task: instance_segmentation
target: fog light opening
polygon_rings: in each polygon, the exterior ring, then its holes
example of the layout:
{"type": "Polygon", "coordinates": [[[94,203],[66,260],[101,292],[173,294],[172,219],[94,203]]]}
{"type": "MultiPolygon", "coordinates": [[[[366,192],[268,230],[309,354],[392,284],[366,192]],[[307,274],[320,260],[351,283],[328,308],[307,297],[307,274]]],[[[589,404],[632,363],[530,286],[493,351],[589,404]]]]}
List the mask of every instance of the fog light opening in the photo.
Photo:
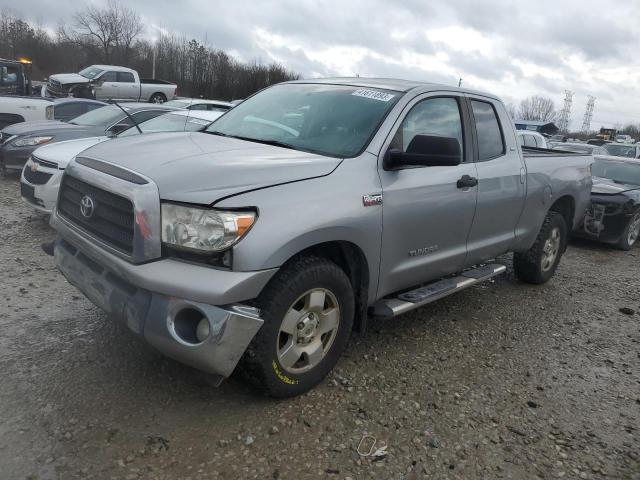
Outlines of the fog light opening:
{"type": "Polygon", "coordinates": [[[173,328],[176,335],[182,341],[189,344],[197,344],[203,342],[209,335],[210,331],[208,319],[199,310],[192,308],[183,308],[175,314],[173,321],[173,328]]]}

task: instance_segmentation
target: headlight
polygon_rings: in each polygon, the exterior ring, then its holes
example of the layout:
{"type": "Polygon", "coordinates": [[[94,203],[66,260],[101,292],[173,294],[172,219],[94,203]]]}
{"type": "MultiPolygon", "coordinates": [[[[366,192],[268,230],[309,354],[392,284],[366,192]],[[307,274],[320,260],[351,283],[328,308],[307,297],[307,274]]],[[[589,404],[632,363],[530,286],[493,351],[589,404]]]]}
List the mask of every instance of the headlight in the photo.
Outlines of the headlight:
{"type": "Polygon", "coordinates": [[[208,252],[218,252],[226,249],[234,245],[249,231],[256,219],[256,214],[252,212],[236,212],[194,207],[188,207],[164,202],[161,207],[162,221],[162,238],[163,242],[177,247],[208,252]]]}
{"type": "Polygon", "coordinates": [[[13,145],[18,147],[31,146],[41,145],[46,143],[53,139],[53,136],[29,136],[21,138],[14,140],[13,145]]]}

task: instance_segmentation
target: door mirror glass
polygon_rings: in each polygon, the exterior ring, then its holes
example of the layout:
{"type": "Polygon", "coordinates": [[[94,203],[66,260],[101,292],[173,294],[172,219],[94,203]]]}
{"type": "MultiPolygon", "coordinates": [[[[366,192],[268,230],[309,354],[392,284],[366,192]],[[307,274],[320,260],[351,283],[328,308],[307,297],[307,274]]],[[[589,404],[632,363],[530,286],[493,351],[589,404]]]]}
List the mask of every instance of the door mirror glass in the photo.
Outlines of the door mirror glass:
{"type": "Polygon", "coordinates": [[[459,165],[462,161],[462,152],[458,138],[427,135],[415,135],[412,139],[405,151],[391,149],[388,153],[385,159],[385,169],[392,170],[415,166],[421,167],[436,166],[452,166],[459,165]]]}

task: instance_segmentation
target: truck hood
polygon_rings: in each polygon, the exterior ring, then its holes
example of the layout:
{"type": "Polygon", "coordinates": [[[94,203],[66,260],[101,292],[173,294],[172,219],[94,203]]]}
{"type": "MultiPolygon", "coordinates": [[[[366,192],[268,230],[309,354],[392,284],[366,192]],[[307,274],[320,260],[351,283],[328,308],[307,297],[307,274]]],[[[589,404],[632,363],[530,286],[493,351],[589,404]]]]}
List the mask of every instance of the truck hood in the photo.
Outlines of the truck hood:
{"type": "Polygon", "coordinates": [[[55,74],[50,76],[49,79],[51,79],[61,83],[62,84],[75,84],[90,83],[89,79],[80,75],[76,73],[65,73],[61,74],[55,74]]]}
{"type": "Polygon", "coordinates": [[[56,163],[60,169],[65,169],[68,164],[73,158],[86,149],[109,139],[106,135],[99,137],[92,137],[73,140],[63,141],[40,147],[34,151],[33,156],[43,160],[56,163]]]}
{"type": "Polygon", "coordinates": [[[117,139],[99,144],[85,151],[82,155],[120,165],[150,178],[157,184],[161,199],[189,203],[209,205],[224,197],[235,195],[246,191],[328,175],[340,164],[341,159],[231,138],[227,138],[203,133],[172,132],[117,139]]]}
{"type": "Polygon", "coordinates": [[[622,184],[614,182],[610,179],[598,177],[592,177],[593,184],[591,193],[595,194],[604,195],[614,195],[627,192],[634,190],[640,190],[640,186],[631,184],[622,184]]]}

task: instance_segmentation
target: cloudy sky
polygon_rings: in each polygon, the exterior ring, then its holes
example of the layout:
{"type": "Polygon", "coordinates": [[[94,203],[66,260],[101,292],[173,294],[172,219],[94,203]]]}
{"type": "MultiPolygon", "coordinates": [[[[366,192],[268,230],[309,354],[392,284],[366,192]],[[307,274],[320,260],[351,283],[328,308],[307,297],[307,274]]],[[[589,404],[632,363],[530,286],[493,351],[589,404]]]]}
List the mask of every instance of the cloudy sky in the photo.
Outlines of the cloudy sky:
{"type": "MultiPolygon", "coordinates": [[[[586,0],[540,0],[533,2],[509,0],[397,0],[393,2],[377,0],[170,0],[134,0],[126,3],[139,11],[148,26],[146,35],[151,37],[161,30],[175,31],[228,51],[241,60],[277,61],[306,77],[345,75],[399,77],[454,85],[462,77],[464,86],[498,94],[507,102],[519,103],[522,98],[535,94],[550,96],[560,109],[566,88],[574,92],[571,122],[573,128],[581,127],[588,95],[597,96],[592,128],[640,121],[640,0],[609,2],[586,0]]],[[[12,10],[52,27],[65,20],[64,12],[74,12],[83,3],[73,0],[0,0],[0,8],[12,10]]]]}

